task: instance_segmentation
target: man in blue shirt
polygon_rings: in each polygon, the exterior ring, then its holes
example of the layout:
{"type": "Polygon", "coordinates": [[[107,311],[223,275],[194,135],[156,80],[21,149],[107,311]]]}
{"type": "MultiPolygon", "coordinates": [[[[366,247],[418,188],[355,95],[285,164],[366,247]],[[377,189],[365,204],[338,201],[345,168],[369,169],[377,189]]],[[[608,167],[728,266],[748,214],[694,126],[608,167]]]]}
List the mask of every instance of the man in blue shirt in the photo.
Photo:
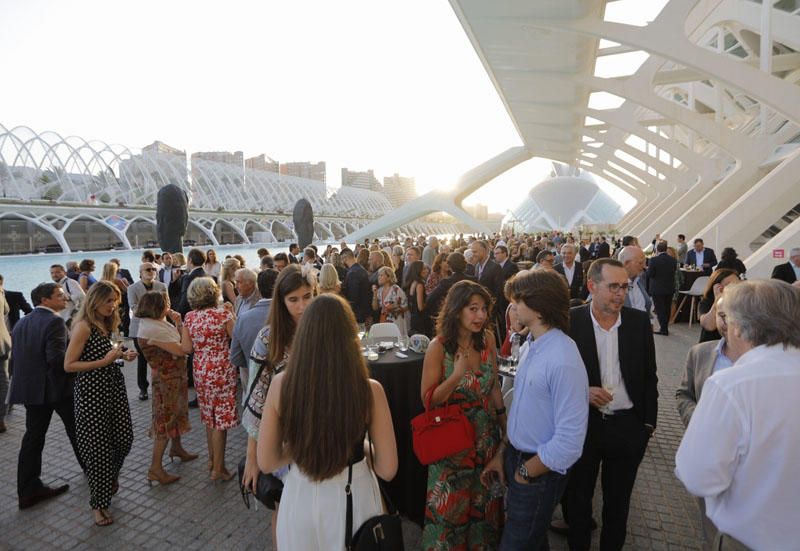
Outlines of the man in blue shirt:
{"type": "Polygon", "coordinates": [[[553,511],[565,489],[567,471],[581,456],[588,420],[588,382],[587,373],[576,344],[565,334],[569,329],[569,290],[562,276],[551,270],[533,270],[520,273],[507,282],[504,292],[515,308],[520,323],[529,328],[533,340],[520,361],[515,380],[513,400],[507,426],[507,436],[496,455],[487,465],[482,475],[482,482],[489,487],[495,475],[508,482],[507,518],[500,549],[506,550],[547,548],[547,528],[553,511]]]}

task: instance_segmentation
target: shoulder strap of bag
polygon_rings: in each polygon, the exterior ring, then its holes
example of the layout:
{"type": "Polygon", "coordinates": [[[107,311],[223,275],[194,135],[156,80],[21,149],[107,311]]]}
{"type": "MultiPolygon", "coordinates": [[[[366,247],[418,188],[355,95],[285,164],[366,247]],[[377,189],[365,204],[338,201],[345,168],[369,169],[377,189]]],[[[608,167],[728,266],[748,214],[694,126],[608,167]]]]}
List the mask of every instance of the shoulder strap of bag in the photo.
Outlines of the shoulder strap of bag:
{"type": "MultiPolygon", "coordinates": [[[[444,379],[445,375],[445,365],[443,360],[441,368],[441,374],[439,383],[434,385],[427,391],[425,395],[424,406],[426,412],[430,411],[431,408],[432,396],[435,391],[444,379]]],[[[446,406],[449,402],[449,396],[445,401],[446,406]]]]}
{"type": "Polygon", "coordinates": [[[348,464],[348,480],[345,488],[346,496],[346,520],[345,543],[345,548],[349,551],[352,549],[353,507],[351,488],[352,478],[352,464],[348,464]]]}

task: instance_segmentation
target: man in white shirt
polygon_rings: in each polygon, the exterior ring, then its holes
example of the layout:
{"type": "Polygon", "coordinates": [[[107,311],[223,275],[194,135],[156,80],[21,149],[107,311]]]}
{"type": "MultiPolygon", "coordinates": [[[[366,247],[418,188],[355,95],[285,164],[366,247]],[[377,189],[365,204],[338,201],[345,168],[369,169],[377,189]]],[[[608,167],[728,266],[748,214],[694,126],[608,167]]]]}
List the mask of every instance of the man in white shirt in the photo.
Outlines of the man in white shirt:
{"type": "Polygon", "coordinates": [[[79,308],[81,303],[85,297],[85,293],[77,282],[68,278],[64,266],[59,264],[55,264],[50,267],[50,273],[52,281],[59,284],[65,292],[67,301],[65,308],[57,312],[60,317],[66,321],[69,329],[69,322],[74,314],[79,308]]]}
{"type": "Polygon", "coordinates": [[[650,315],[652,305],[652,301],[647,292],[643,276],[646,262],[644,253],[640,247],[631,245],[623,248],[619,255],[619,261],[622,262],[628,276],[629,282],[629,287],[628,292],[625,298],[625,306],[646,312],[650,315]]]}
{"type": "Polygon", "coordinates": [[[561,246],[561,255],[562,261],[553,268],[564,277],[570,290],[570,299],[580,299],[583,291],[583,269],[581,263],[576,260],[576,249],[574,245],[568,243],[561,246]]]}
{"type": "Polygon", "coordinates": [[[676,475],[692,494],[705,498],[707,515],[718,529],[714,549],[798,549],[798,498],[800,491],[800,477],[797,470],[800,463],[800,418],[797,414],[797,398],[800,394],[800,334],[796,322],[800,317],[800,290],[778,280],[752,280],[730,287],[725,294],[728,345],[739,357],[732,367],[713,374],[705,383],[702,395],[676,455],[676,475]]]}

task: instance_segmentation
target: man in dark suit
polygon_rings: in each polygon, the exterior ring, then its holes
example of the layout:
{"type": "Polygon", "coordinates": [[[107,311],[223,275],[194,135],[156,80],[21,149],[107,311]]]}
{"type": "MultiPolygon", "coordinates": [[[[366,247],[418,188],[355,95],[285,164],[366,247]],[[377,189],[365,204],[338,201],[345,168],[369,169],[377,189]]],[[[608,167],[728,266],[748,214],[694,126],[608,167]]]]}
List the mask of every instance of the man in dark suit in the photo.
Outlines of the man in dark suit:
{"type": "Polygon", "coordinates": [[[786,282],[792,284],[799,280],[800,280],[800,247],[790,249],[790,258],[789,262],[775,266],[771,274],[771,278],[781,280],[786,282]]]}
{"type": "MultiPolygon", "coordinates": [[[[187,254],[187,272],[181,279],[181,292],[179,304],[177,310],[183,318],[192,309],[188,300],[188,290],[191,283],[197,278],[206,276],[203,266],[206,260],[205,253],[199,249],[193,248],[187,254]]],[[[188,386],[194,388],[193,373],[193,354],[187,355],[187,370],[188,386]]],[[[197,399],[189,400],[189,407],[194,408],[198,407],[197,399]]]]}
{"type": "Polygon", "coordinates": [[[476,240],[471,245],[476,281],[488,289],[497,302],[499,296],[503,295],[503,286],[504,282],[503,277],[502,270],[498,264],[489,258],[489,248],[487,242],[482,240],[476,240]]]}
{"type": "Polygon", "coordinates": [[[610,246],[607,241],[605,236],[601,236],[600,241],[597,247],[597,258],[607,258],[611,256],[610,246]]]}
{"type": "Polygon", "coordinates": [[[358,323],[364,323],[368,325],[372,323],[372,307],[371,303],[372,293],[368,273],[356,260],[353,251],[348,248],[344,248],[340,254],[341,259],[347,267],[348,271],[343,286],[343,294],[350,304],[358,323]]]}
{"type": "Polygon", "coordinates": [[[562,263],[558,264],[554,267],[555,271],[565,277],[568,286],[570,290],[570,299],[579,299],[583,298],[583,268],[581,262],[575,261],[576,253],[575,246],[570,244],[564,244],[561,248],[562,263]]]}
{"type": "Polygon", "coordinates": [[[203,266],[205,262],[205,254],[201,249],[192,248],[187,255],[187,274],[182,277],[181,282],[181,297],[177,310],[183,317],[187,313],[192,310],[188,300],[188,288],[194,279],[205,276],[205,272],[203,266]]]}
{"type": "MultiPolygon", "coordinates": [[[[505,289],[505,283],[519,271],[519,267],[509,259],[508,248],[502,244],[496,246],[494,250],[494,257],[501,269],[502,278],[501,289],[505,289]]],[[[502,290],[497,299],[497,303],[495,309],[495,313],[500,343],[504,342],[506,334],[505,314],[509,303],[502,290]]]]}
{"type": "Polygon", "coordinates": [[[668,324],[675,287],[675,273],[677,269],[677,261],[668,254],[666,241],[659,241],[656,245],[657,255],[651,258],[648,263],[647,272],[648,291],[653,300],[653,304],[660,329],[657,334],[668,335],[668,324]]]}
{"type": "Polygon", "coordinates": [[[450,276],[440,281],[427,298],[425,310],[430,317],[435,320],[447,294],[452,286],[459,281],[466,279],[473,279],[465,274],[467,263],[463,254],[456,252],[449,254],[446,261],[447,265],[444,269],[449,268],[452,273],[450,276]]]}
{"type": "Polygon", "coordinates": [[[577,345],[588,373],[590,410],[588,430],[581,458],[572,468],[566,494],[567,522],[569,526],[569,545],[571,550],[589,550],[591,543],[592,500],[598,474],[602,462],[603,522],[600,543],[600,550],[619,550],[624,545],[630,500],[638,468],[656,424],[658,394],[654,342],[647,313],[623,306],[629,281],[627,272],[619,261],[612,259],[599,259],[592,264],[587,275],[587,284],[593,298],[590,304],[574,308],[570,312],[570,335],[577,345]]]}
{"type": "MultiPolygon", "coordinates": [[[[14,327],[21,317],[21,313],[28,314],[32,312],[32,307],[26,300],[22,292],[14,291],[4,290],[6,303],[7,303],[9,308],[8,317],[8,330],[12,331],[14,327]]],[[[2,288],[4,280],[2,275],[0,275],[0,288],[2,288]]]]}
{"type": "Polygon", "coordinates": [[[290,243],[289,248],[288,259],[290,264],[298,264],[299,260],[297,256],[300,252],[300,246],[296,243],[290,243]]]}
{"type": "Polygon", "coordinates": [[[19,508],[24,509],[67,491],[70,486],[48,487],[41,482],[42,453],[51,418],[54,411],[60,416],[78,462],[81,463],[76,443],[73,398],[73,379],[63,369],[67,337],[65,321],[57,314],[67,305],[67,297],[60,285],[53,283],[42,283],[31,292],[35,309],[18,323],[12,334],[13,355],[11,359],[14,373],[9,394],[9,404],[24,404],[26,411],[26,431],[22,440],[18,461],[18,490],[19,508]]]}
{"type": "Polygon", "coordinates": [[[705,248],[703,240],[700,238],[696,238],[693,243],[694,247],[692,250],[688,251],[686,258],[686,264],[696,266],[702,269],[704,275],[711,275],[713,266],[717,265],[717,259],[714,250],[710,248],[705,248]]]}

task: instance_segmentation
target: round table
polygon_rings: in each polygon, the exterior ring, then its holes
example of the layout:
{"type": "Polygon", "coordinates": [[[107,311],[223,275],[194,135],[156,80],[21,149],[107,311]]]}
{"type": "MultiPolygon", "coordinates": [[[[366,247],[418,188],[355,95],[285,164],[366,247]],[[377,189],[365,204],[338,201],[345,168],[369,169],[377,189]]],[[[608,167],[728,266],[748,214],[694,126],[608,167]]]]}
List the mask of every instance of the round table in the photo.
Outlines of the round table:
{"type": "Polygon", "coordinates": [[[424,410],[420,395],[421,383],[424,355],[410,350],[406,351],[407,358],[396,357],[395,349],[381,354],[378,360],[368,361],[371,377],[381,383],[384,388],[391,413],[397,446],[398,460],[398,471],[394,479],[385,486],[397,509],[411,520],[421,525],[424,520],[427,483],[427,467],[419,463],[413,451],[410,420],[424,410]]]}

